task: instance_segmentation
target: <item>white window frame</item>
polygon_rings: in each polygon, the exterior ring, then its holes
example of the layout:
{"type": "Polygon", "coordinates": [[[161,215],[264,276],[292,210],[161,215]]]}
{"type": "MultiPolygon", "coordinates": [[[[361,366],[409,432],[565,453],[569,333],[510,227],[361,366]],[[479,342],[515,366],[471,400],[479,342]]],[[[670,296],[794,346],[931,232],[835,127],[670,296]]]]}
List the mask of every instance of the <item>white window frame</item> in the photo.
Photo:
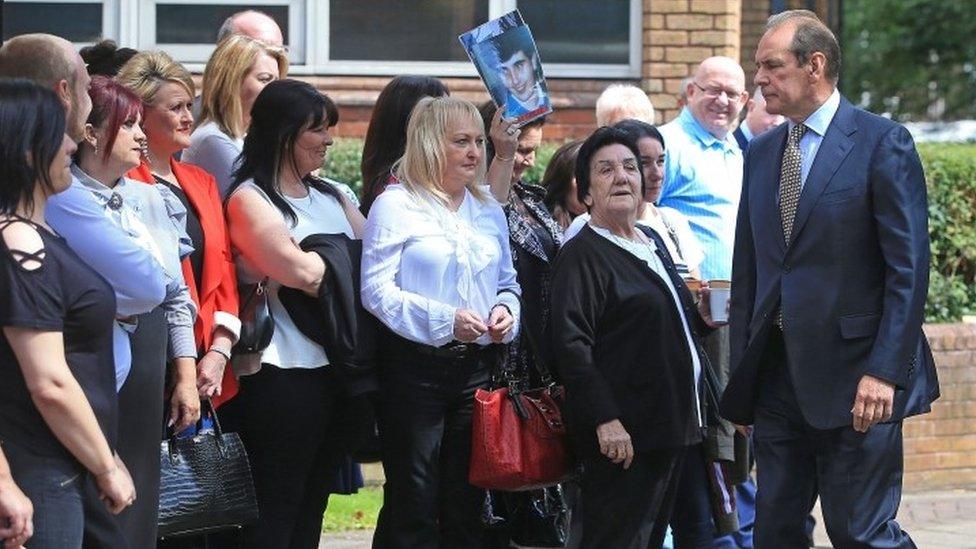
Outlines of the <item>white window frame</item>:
{"type": "MultiPolygon", "coordinates": [[[[192,69],[197,68],[202,71],[203,65],[214,49],[214,43],[184,44],[160,43],[156,41],[156,10],[158,4],[211,5],[231,5],[284,6],[288,7],[289,47],[289,59],[292,64],[305,64],[307,21],[312,18],[306,16],[306,9],[317,2],[306,0],[139,0],[138,35],[138,49],[160,49],[166,51],[176,59],[186,61],[186,66],[192,69]]],[[[218,29],[213,29],[215,38],[218,29]]]]}
{"type": "MultiPolygon", "coordinates": [[[[78,4],[102,4],[102,37],[111,39],[118,40],[121,33],[121,21],[124,10],[120,3],[125,4],[127,0],[13,0],[3,0],[0,4],[0,10],[3,4],[34,4],[55,2],[59,3],[78,4]]],[[[75,43],[79,47],[90,45],[90,42],[75,43]]]]}
{"type": "MultiPolygon", "coordinates": [[[[155,42],[156,7],[158,3],[247,5],[289,6],[289,57],[292,64],[288,72],[297,75],[350,75],[389,76],[406,73],[448,77],[477,77],[477,72],[468,61],[441,62],[405,61],[330,61],[329,42],[330,0],[103,0],[103,36],[117,41],[124,46],[131,46],[141,50],[160,49],[167,51],[193,72],[202,72],[205,63],[185,60],[207,58],[214,48],[213,44],[168,44],[155,42]]],[[[546,63],[545,69],[548,78],[639,78],[641,74],[643,0],[630,0],[629,60],[627,64],[590,64],[546,63]]],[[[489,5],[489,18],[496,18],[516,8],[518,0],[487,0],[489,5]]],[[[5,0],[10,3],[34,3],[52,0],[5,0]]],[[[72,3],[94,3],[93,0],[53,0],[72,3]]]]}

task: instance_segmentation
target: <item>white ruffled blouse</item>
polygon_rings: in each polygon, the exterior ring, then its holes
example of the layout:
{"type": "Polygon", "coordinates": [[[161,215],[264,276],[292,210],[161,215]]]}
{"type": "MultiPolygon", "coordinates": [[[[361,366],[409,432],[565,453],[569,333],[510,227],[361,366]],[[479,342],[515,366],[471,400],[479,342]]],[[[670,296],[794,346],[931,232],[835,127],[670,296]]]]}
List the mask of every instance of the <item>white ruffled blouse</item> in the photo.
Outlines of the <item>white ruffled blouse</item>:
{"type": "MultiPolygon", "coordinates": [[[[520,309],[519,296],[520,292],[512,262],[506,218],[499,204],[489,195],[483,202],[467,192],[457,212],[452,212],[432,199],[418,196],[398,183],[387,187],[372,205],[364,230],[361,280],[363,305],[398,335],[415,342],[438,347],[453,341],[454,312],[459,308],[471,309],[487,321],[491,309],[497,304],[504,304],[518,322],[520,309]]],[[[490,336],[486,333],[475,342],[481,345],[490,344],[490,336]]],[[[505,342],[511,341],[517,333],[517,326],[506,336],[505,342]]]]}

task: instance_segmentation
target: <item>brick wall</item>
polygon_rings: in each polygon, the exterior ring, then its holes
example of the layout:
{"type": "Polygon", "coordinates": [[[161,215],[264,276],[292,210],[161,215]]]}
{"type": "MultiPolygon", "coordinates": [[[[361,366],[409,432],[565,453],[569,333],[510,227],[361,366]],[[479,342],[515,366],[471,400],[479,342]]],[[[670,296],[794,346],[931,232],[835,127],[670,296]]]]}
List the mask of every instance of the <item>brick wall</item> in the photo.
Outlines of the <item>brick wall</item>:
{"type": "Polygon", "coordinates": [[[658,112],[658,123],[665,123],[678,114],[677,101],[681,80],[688,76],[703,59],[717,54],[739,59],[740,0],[644,0],[644,21],[642,87],[648,92],[652,102],[658,112]]]}
{"type": "Polygon", "coordinates": [[[976,486],[976,324],[926,325],[925,330],[934,354],[941,385],[941,398],[935,402],[931,413],[909,419],[904,424],[905,488],[909,491],[915,491],[976,486]]]}

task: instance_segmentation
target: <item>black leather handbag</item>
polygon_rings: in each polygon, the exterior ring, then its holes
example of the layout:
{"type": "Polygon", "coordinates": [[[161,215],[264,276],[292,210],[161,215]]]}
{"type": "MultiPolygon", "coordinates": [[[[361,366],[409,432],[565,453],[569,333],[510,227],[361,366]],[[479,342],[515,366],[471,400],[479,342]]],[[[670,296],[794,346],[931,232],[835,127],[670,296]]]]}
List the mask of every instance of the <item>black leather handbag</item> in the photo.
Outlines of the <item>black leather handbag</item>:
{"type": "Polygon", "coordinates": [[[162,538],[198,534],[239,527],[258,518],[258,507],[248,460],[243,444],[237,433],[223,433],[216,415],[208,399],[201,404],[212,415],[214,430],[200,432],[189,438],[178,438],[174,435],[161,443],[160,452],[161,477],[158,522],[158,536],[162,538]]]}
{"type": "Polygon", "coordinates": [[[245,284],[239,285],[239,294],[241,299],[239,311],[239,317],[242,323],[240,336],[232,351],[235,355],[240,354],[259,353],[269,346],[274,332],[274,325],[273,318],[268,305],[267,289],[268,277],[254,284],[245,284]]]}

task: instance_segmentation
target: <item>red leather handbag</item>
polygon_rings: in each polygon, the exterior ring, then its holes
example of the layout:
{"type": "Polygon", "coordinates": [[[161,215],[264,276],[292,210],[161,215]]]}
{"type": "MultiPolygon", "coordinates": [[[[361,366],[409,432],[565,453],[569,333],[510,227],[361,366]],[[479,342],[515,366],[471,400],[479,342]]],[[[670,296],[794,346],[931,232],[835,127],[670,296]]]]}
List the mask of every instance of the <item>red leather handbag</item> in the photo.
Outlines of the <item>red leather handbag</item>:
{"type": "Polygon", "coordinates": [[[507,387],[491,390],[480,389],[476,392],[473,412],[472,451],[469,473],[469,483],[483,488],[510,491],[529,490],[556,484],[570,477],[573,471],[573,460],[569,450],[565,427],[561,414],[562,388],[554,386],[526,391],[517,391],[507,387]]]}

